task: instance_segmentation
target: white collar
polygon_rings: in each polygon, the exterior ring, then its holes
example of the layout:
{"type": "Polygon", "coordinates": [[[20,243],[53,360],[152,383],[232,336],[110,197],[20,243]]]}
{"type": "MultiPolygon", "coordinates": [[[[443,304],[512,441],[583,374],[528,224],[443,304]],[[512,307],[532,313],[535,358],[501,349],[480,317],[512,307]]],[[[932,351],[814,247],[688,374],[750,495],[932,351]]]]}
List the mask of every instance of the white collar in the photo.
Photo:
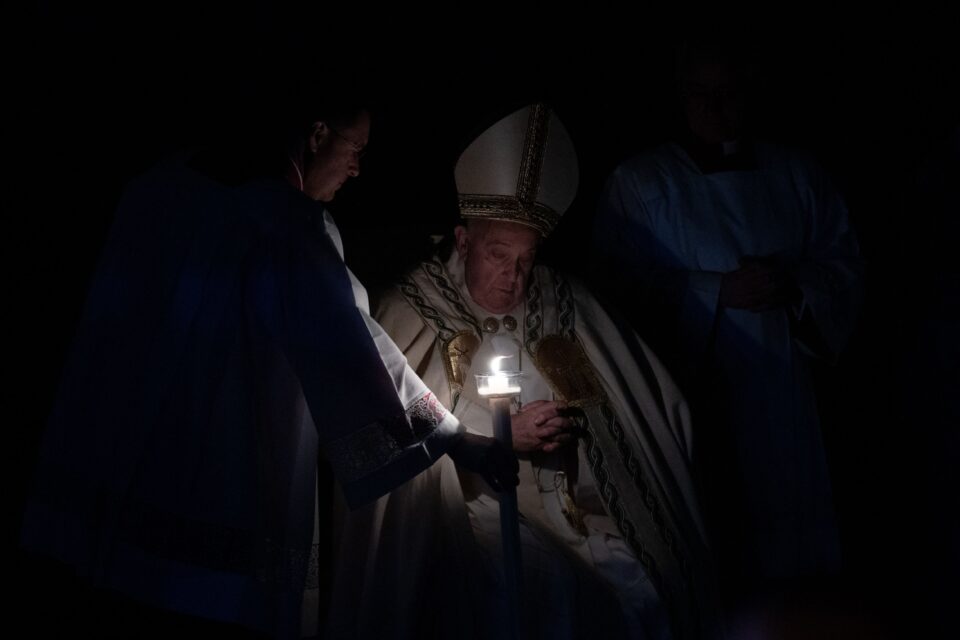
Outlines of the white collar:
{"type": "Polygon", "coordinates": [[[341,258],[344,259],[344,251],[343,242],[339,231],[330,213],[324,207],[323,212],[324,230],[331,239],[341,258]]]}

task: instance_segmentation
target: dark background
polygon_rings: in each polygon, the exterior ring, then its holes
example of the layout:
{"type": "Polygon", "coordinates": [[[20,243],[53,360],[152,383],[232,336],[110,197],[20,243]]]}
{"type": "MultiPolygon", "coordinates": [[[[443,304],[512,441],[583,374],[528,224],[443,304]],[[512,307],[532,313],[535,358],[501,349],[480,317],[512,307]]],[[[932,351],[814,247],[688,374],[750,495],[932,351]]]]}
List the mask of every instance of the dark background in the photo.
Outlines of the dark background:
{"type": "Polygon", "coordinates": [[[785,7],[778,16],[736,15],[702,18],[636,5],[621,13],[596,9],[554,13],[462,9],[457,15],[390,15],[317,5],[308,13],[262,6],[257,11],[150,3],[107,12],[47,1],[9,20],[6,59],[8,167],[5,183],[8,256],[7,342],[13,346],[7,434],[12,456],[14,581],[25,586],[28,617],[55,611],[60,587],[16,552],[16,532],[42,429],[95,265],[123,185],[166,154],[226,136],[241,141],[261,116],[276,111],[291,81],[307,79],[332,86],[358,86],[372,98],[375,121],[362,175],[345,187],[331,207],[344,235],[348,264],[373,289],[397,275],[433,234],[444,233],[454,221],[456,205],[452,169],[459,151],[472,135],[510,109],[537,99],[549,100],[563,119],[578,149],[582,178],[578,198],[543,251],[544,258],[572,272],[585,272],[584,238],[604,178],[622,158],[668,138],[675,130],[672,47],[692,24],[713,24],[746,43],[760,61],[756,116],[763,137],[811,150],[827,168],[845,197],[868,264],[867,301],[852,342],[837,366],[817,369],[823,424],[844,545],[848,593],[876,620],[921,621],[955,586],[938,577],[938,567],[956,566],[957,503],[953,488],[957,424],[931,409],[911,410],[919,395],[906,381],[935,374],[916,348],[931,320],[956,347],[955,318],[933,304],[954,250],[957,213],[918,204],[926,172],[958,118],[958,37],[931,15],[891,16],[885,29],[785,7]]]}

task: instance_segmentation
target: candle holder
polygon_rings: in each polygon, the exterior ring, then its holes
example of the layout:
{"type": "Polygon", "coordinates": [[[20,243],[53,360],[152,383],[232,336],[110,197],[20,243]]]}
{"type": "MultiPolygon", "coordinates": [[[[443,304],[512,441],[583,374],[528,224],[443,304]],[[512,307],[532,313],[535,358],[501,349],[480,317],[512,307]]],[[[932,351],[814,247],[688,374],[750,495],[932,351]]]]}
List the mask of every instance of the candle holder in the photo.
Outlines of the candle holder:
{"type": "Polygon", "coordinates": [[[491,359],[489,373],[475,374],[478,392],[481,396],[491,398],[513,397],[520,394],[521,390],[520,383],[521,373],[517,371],[501,371],[501,361],[513,356],[496,356],[491,359]]]}
{"type": "Polygon", "coordinates": [[[483,397],[494,398],[518,396],[521,392],[520,379],[521,381],[521,372],[507,371],[498,371],[486,374],[475,374],[478,392],[483,397]]]}

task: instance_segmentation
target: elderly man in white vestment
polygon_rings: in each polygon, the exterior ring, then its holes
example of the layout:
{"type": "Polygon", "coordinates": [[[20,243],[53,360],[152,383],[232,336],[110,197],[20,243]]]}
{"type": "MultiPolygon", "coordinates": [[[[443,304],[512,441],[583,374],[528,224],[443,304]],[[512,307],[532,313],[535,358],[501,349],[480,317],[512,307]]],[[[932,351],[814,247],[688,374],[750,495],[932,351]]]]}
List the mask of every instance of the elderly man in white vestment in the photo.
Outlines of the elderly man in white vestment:
{"type": "MultiPolygon", "coordinates": [[[[582,285],[535,261],[538,244],[552,229],[575,196],[579,171],[573,146],[564,125],[543,105],[532,105],[508,115],[480,135],[460,157],[455,171],[464,225],[456,227],[452,250],[419,265],[375,306],[375,317],[404,353],[411,366],[469,431],[492,436],[489,402],[478,395],[473,374],[488,372],[492,357],[508,356],[509,367],[522,372],[522,392],[512,415],[514,447],[521,461],[519,500],[524,587],[521,600],[528,638],[602,637],[667,638],[716,637],[717,632],[705,542],[689,473],[690,431],[686,403],[664,368],[642,341],[611,318],[582,285]]],[[[443,634],[455,629],[465,637],[501,637],[508,632],[497,494],[479,476],[443,462],[366,510],[350,514],[345,525],[331,617],[336,633],[361,637],[443,634]],[[391,571],[397,589],[384,593],[391,571]],[[376,615],[342,612],[374,610],[376,615]]]]}

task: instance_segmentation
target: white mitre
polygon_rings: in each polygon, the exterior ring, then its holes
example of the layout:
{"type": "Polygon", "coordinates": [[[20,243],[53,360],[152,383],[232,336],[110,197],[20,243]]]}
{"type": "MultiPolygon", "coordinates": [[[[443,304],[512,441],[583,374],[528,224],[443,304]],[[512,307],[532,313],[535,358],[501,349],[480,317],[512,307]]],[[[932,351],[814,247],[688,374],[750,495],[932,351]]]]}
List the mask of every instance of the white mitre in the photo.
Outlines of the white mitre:
{"type": "Polygon", "coordinates": [[[455,171],[461,217],[497,220],[521,223],[534,228],[544,237],[551,232],[576,195],[579,173],[575,148],[567,130],[553,111],[539,103],[521,108],[500,120],[477,137],[459,157],[455,171]]]}

